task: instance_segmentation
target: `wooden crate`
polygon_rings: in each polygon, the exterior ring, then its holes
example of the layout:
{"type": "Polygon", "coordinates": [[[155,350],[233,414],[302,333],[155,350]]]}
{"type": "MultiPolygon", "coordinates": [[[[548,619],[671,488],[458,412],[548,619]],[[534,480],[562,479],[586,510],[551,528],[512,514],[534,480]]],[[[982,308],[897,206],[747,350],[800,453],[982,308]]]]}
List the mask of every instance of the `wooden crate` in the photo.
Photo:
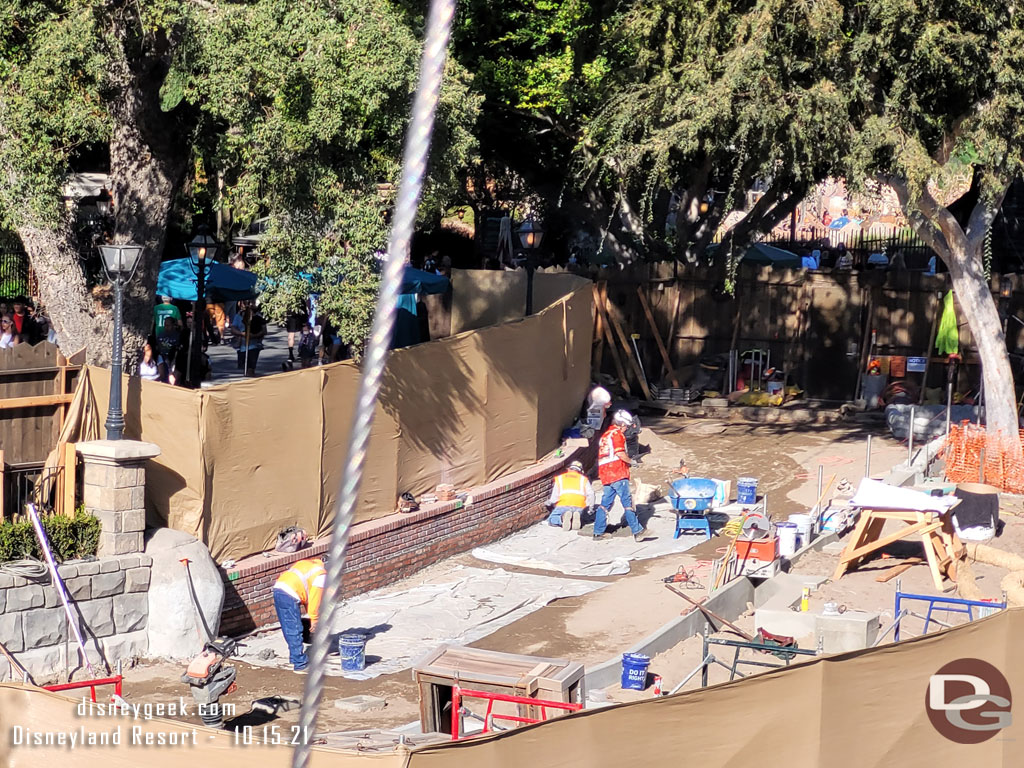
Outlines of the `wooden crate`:
{"type": "MultiPolygon", "coordinates": [[[[420,659],[413,668],[413,678],[419,689],[421,730],[425,733],[434,732],[450,733],[452,689],[457,680],[461,686],[492,692],[553,701],[583,703],[585,699],[583,664],[566,660],[505,653],[452,645],[443,645],[420,659]]],[[[522,716],[539,717],[534,711],[522,711],[522,716]]]]}

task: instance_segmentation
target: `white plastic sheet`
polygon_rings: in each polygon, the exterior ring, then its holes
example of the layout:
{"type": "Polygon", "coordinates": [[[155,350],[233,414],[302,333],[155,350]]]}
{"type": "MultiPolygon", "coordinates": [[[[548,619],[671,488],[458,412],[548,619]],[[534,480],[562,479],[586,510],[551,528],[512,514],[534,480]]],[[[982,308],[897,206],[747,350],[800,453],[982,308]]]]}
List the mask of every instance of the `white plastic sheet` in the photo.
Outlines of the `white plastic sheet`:
{"type": "MultiPolygon", "coordinates": [[[[427,583],[403,589],[386,588],[347,600],[341,607],[333,633],[360,632],[369,636],[366,648],[367,668],[360,672],[342,672],[338,655],[329,656],[328,675],[364,680],[409,669],[417,658],[443,643],[466,644],[474,642],[560,598],[583,595],[604,587],[605,583],[508,572],[502,569],[460,568],[454,568],[451,578],[439,583],[427,583]]],[[[277,631],[246,641],[243,659],[255,665],[289,668],[287,647],[281,632],[277,631]],[[274,649],[275,657],[267,661],[257,655],[265,648],[274,649]]]]}
{"type": "MultiPolygon", "coordinates": [[[[473,556],[484,561],[555,572],[573,576],[608,576],[624,574],[630,572],[630,561],[684,552],[706,539],[702,535],[689,534],[673,540],[676,516],[669,503],[663,501],[652,505],[654,513],[647,521],[650,539],[636,543],[626,528],[598,541],[593,540],[590,527],[583,530],[584,535],[551,526],[545,521],[493,544],[472,550],[473,556]]],[[[608,523],[617,523],[622,511],[617,502],[608,523]]]]}
{"type": "Polygon", "coordinates": [[[856,493],[850,502],[851,506],[873,509],[903,510],[945,512],[958,504],[960,500],[950,496],[932,496],[924,492],[894,486],[875,480],[867,478],[861,480],[856,493]]]}

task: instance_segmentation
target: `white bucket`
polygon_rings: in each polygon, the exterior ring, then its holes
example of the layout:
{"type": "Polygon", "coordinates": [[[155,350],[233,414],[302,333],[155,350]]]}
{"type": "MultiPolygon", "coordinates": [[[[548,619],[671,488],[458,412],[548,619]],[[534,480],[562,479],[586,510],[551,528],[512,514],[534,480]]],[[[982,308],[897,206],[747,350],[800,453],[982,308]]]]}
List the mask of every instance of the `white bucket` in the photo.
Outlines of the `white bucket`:
{"type": "Polygon", "coordinates": [[[791,557],[796,553],[797,525],[787,522],[781,522],[775,525],[779,541],[779,554],[783,557],[791,557]]]}
{"type": "Polygon", "coordinates": [[[808,514],[793,514],[788,516],[788,521],[796,526],[799,536],[800,541],[798,546],[802,548],[811,542],[813,523],[812,517],[808,514]]]}

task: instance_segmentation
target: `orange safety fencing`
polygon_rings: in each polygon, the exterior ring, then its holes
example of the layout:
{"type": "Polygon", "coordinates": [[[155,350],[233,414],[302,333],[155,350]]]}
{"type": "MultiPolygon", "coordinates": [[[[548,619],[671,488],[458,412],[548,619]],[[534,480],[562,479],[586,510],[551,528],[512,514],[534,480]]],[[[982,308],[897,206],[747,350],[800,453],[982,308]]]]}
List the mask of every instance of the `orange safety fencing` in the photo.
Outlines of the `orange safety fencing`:
{"type": "Polygon", "coordinates": [[[941,454],[946,460],[946,477],[951,481],[959,483],[974,482],[984,483],[1012,493],[1024,493],[1024,452],[1021,447],[1024,442],[1024,429],[1020,434],[1020,442],[1014,444],[1000,433],[989,434],[983,427],[965,421],[959,425],[952,425],[941,454]]]}

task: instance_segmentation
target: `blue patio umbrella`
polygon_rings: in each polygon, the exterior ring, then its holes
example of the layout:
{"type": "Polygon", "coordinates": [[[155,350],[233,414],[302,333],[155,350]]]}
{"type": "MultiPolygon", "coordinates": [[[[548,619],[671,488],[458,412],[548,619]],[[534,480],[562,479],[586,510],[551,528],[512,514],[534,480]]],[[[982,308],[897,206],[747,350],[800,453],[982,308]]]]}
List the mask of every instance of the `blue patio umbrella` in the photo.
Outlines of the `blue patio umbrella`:
{"type": "Polygon", "coordinates": [[[450,286],[449,278],[406,265],[401,291],[402,294],[441,294],[446,292],[450,286]]]}
{"type": "MultiPolygon", "coordinates": [[[[206,299],[216,302],[255,298],[258,293],[257,285],[258,276],[251,272],[239,269],[217,262],[206,260],[206,299]]],[[[175,299],[193,301],[198,300],[197,289],[198,260],[189,257],[162,262],[159,273],[156,292],[159,296],[169,296],[175,299]]]]}
{"type": "Polygon", "coordinates": [[[412,345],[423,341],[417,309],[416,294],[443,294],[450,288],[450,281],[446,277],[407,266],[404,273],[392,343],[392,349],[412,345]]]}

